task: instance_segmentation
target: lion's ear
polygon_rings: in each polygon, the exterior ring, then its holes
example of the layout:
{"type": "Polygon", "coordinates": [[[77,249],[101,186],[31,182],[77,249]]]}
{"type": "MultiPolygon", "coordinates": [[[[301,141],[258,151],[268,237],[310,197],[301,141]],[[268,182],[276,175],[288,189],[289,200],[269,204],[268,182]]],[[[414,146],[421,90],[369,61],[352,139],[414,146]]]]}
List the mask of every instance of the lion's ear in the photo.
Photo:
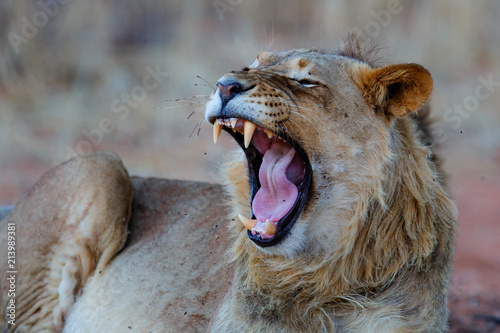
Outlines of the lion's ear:
{"type": "Polygon", "coordinates": [[[397,117],[404,117],[410,112],[414,112],[419,108],[428,100],[433,88],[433,80],[428,70],[417,64],[400,64],[390,65],[380,68],[373,69],[365,65],[362,65],[355,69],[353,77],[356,83],[362,91],[368,103],[372,105],[376,110],[382,110],[397,117]]]}

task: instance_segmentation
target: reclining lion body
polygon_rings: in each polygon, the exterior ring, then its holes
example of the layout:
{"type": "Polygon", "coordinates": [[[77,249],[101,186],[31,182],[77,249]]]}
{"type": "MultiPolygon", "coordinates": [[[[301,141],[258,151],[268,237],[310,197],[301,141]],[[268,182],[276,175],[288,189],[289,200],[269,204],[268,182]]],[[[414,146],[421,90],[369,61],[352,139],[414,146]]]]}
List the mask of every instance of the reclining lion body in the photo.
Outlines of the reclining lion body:
{"type": "MultiPolygon", "coordinates": [[[[16,326],[1,322],[8,332],[157,332],[205,331],[210,319],[224,294],[231,276],[231,269],[223,260],[230,243],[226,225],[227,213],[223,203],[222,190],[219,185],[148,178],[129,178],[119,159],[111,154],[95,153],[77,158],[59,166],[47,173],[0,224],[2,237],[6,235],[7,223],[16,223],[18,269],[16,326]],[[73,229],[88,229],[92,236],[82,239],[73,229]],[[70,246],[74,240],[81,240],[82,246],[70,246]],[[81,206],[81,210],[63,208],[70,203],[72,207],[81,206]],[[64,267],[69,267],[74,274],[64,274],[64,267]],[[115,215],[116,219],[106,218],[104,212],[115,215]],[[66,284],[72,287],[64,289],[59,286],[66,284]],[[87,273],[82,275],[83,265],[87,273]],[[130,199],[134,192],[133,205],[130,199]]],[[[8,286],[2,279],[2,309],[6,308],[8,286]]],[[[5,248],[1,247],[2,260],[6,258],[5,248]]]]}
{"type": "Polygon", "coordinates": [[[224,294],[230,281],[231,270],[224,260],[230,243],[225,221],[227,214],[222,201],[222,190],[220,186],[203,183],[136,178],[133,181],[135,196],[129,228],[130,235],[125,247],[102,273],[97,275],[86,284],[82,296],[75,305],[67,321],[64,332],[205,332],[213,314],[224,294]]]}
{"type": "MultiPolygon", "coordinates": [[[[42,213],[34,216],[29,208],[40,204],[41,197],[30,192],[4,221],[19,220],[19,243],[25,257],[29,252],[40,265],[19,267],[19,290],[32,290],[30,305],[19,309],[17,331],[42,331],[89,332],[168,332],[191,331],[233,332],[441,332],[446,330],[448,313],[446,302],[453,262],[456,211],[444,188],[444,178],[422,119],[409,115],[423,106],[432,91],[432,77],[423,67],[411,63],[376,68],[355,37],[351,36],[340,51],[299,50],[275,54],[262,52],[254,65],[241,71],[226,74],[207,106],[207,120],[215,124],[215,138],[221,133],[217,120],[229,115],[259,124],[259,128],[290,138],[306,152],[313,173],[307,200],[289,233],[277,244],[265,248],[252,241],[236,216],[253,216],[249,204],[252,199],[245,153],[235,152],[224,170],[226,181],[224,191],[219,185],[137,178],[131,181],[116,157],[100,154],[81,157],[55,169],[34,188],[48,199],[60,198],[59,204],[46,207],[42,213]],[[37,231],[55,222],[38,242],[29,243],[37,231]],[[84,185],[73,179],[76,165],[84,185]],[[128,237],[124,234],[129,214],[128,237]],[[84,230],[83,239],[75,230],[84,230]],[[95,170],[115,170],[109,174],[95,170]],[[60,206],[73,208],[59,212],[60,206]],[[135,199],[130,205],[132,191],[135,199]]],[[[2,306],[6,301],[6,285],[2,284],[2,306]]],[[[17,327],[7,326],[9,333],[17,327]]]]}

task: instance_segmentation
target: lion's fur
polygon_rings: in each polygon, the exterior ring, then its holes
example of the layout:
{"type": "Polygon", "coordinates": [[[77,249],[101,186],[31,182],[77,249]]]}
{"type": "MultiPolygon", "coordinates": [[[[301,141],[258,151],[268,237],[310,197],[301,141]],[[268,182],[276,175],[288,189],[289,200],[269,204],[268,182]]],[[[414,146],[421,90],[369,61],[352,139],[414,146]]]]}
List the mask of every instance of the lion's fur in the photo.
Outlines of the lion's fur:
{"type": "Polygon", "coordinates": [[[227,213],[223,205],[221,186],[204,183],[147,178],[133,178],[134,200],[127,242],[124,248],[101,274],[88,281],[82,295],[75,304],[65,326],[65,332],[150,332],[154,333],[173,332],[204,332],[214,312],[225,292],[231,276],[231,268],[224,259],[230,243],[225,225],[227,213]]]}
{"type": "MultiPolygon", "coordinates": [[[[125,241],[132,197],[132,188],[128,174],[121,162],[116,156],[105,153],[95,153],[62,164],[45,174],[15,207],[8,217],[2,221],[0,234],[2,238],[7,238],[7,223],[14,223],[16,227],[16,299],[16,326],[4,324],[5,332],[56,332],[61,330],[77,295],[92,276],[97,272],[103,269],[122,247],[125,241]]],[[[1,302],[4,311],[10,299],[7,295],[8,286],[3,277],[0,283],[2,293],[1,302]]],[[[1,267],[7,267],[7,255],[2,251],[1,267]]],[[[7,244],[6,239],[2,239],[1,244],[7,244]]]]}
{"type": "MultiPolygon", "coordinates": [[[[231,266],[224,260],[229,243],[226,227],[227,212],[224,206],[221,185],[150,178],[129,178],[119,158],[113,154],[97,152],[77,157],[52,169],[41,178],[30,192],[18,202],[14,210],[0,222],[1,237],[6,237],[7,222],[16,222],[17,293],[16,326],[8,325],[0,316],[0,325],[8,332],[66,332],[70,333],[109,332],[205,332],[209,321],[225,292],[231,276],[231,266]],[[132,189],[135,197],[131,204],[132,189]]],[[[4,311],[9,298],[6,292],[9,286],[2,279],[0,300],[4,311]]],[[[6,259],[6,247],[0,247],[1,261],[6,259]]],[[[8,264],[2,261],[3,268],[8,264]]]]}
{"type": "MultiPolygon", "coordinates": [[[[138,178],[131,181],[118,158],[110,154],[96,153],[78,157],[48,172],[0,224],[1,236],[5,237],[6,222],[13,220],[17,222],[19,267],[18,327],[8,326],[8,331],[73,332],[114,331],[162,332],[205,331],[212,316],[209,329],[213,332],[443,332],[446,328],[447,313],[446,300],[451,275],[457,211],[444,190],[445,181],[427,126],[427,100],[432,89],[432,78],[422,66],[412,64],[377,67],[378,48],[367,48],[351,33],[338,51],[300,50],[278,53],[264,52],[257,57],[267,71],[249,68],[226,75],[254,83],[257,88],[239,99],[241,116],[259,105],[261,111],[251,115],[261,124],[289,134],[308,154],[313,171],[313,180],[308,200],[292,230],[281,243],[270,248],[258,248],[248,239],[245,229],[237,220],[237,214],[250,215],[250,192],[245,155],[239,150],[230,155],[223,171],[225,196],[220,185],[138,178]],[[284,76],[302,76],[304,72],[323,82],[323,86],[300,90],[284,76]]],[[[1,281],[2,305],[5,310],[7,285],[1,281]]],[[[207,115],[218,106],[213,97],[207,107],[207,115]]],[[[0,264],[6,268],[4,251],[2,247],[0,264]]]]}
{"type": "MultiPolygon", "coordinates": [[[[306,143],[306,150],[313,155],[314,188],[309,204],[302,214],[308,225],[299,220],[281,248],[273,251],[259,249],[247,239],[244,228],[234,223],[236,240],[233,252],[236,269],[232,287],[214,325],[213,332],[237,332],[242,331],[265,332],[354,332],[363,331],[433,332],[445,330],[447,317],[446,300],[453,261],[456,210],[442,186],[442,172],[433,161],[432,147],[426,139],[427,128],[420,128],[424,118],[404,117],[424,104],[432,89],[432,81],[426,70],[417,65],[393,65],[373,69],[369,54],[364,54],[354,35],[349,35],[340,54],[364,62],[330,60],[344,71],[337,72],[335,79],[345,85],[358,87],[365,102],[376,116],[370,119],[374,126],[354,127],[350,132],[332,131],[336,134],[360,136],[367,146],[373,145],[374,149],[363,152],[369,157],[363,160],[337,142],[321,123],[332,124],[326,120],[316,121],[313,130],[308,121],[323,111],[317,104],[321,97],[296,101],[304,121],[297,118],[287,125],[288,132],[304,146],[301,132],[305,132],[315,144],[306,143]],[[350,179],[340,178],[324,184],[320,178],[333,175],[324,171],[325,165],[339,159],[337,153],[343,152],[358,170],[352,171],[350,179]],[[330,214],[314,216],[310,209],[321,212],[322,197],[335,196],[335,192],[344,196],[331,203],[330,214]],[[333,145],[337,150],[317,152],[322,143],[313,131],[333,145]],[[387,99],[387,91],[394,82],[401,86],[402,94],[387,99]],[[330,228],[331,237],[324,235],[317,236],[310,228],[318,228],[324,233],[323,227],[330,228]],[[313,239],[304,241],[306,232],[313,239]],[[352,81],[348,81],[345,72],[350,74],[352,81]]],[[[234,201],[235,212],[248,216],[249,191],[247,182],[241,182],[241,170],[246,167],[244,157],[239,157],[228,165],[226,187],[234,201]]],[[[297,54],[310,59],[309,52],[316,63],[324,64],[317,50],[297,54]]],[[[340,102],[337,112],[350,118],[352,108],[342,108],[342,97],[335,97],[340,102]]],[[[281,54],[273,57],[284,60],[295,55],[281,54]]],[[[356,107],[364,102],[353,96],[356,107]]],[[[258,80],[249,79],[252,84],[259,84],[258,80]]],[[[340,93],[350,93],[345,87],[340,93]]]]}

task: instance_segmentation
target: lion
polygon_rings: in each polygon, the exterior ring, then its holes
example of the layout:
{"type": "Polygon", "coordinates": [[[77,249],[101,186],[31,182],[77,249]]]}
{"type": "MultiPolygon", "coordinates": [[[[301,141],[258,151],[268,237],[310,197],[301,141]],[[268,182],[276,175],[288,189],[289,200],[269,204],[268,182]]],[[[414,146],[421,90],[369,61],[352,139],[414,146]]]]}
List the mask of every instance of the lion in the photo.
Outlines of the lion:
{"type": "MultiPolygon", "coordinates": [[[[431,75],[424,67],[413,63],[377,66],[375,48],[366,48],[353,32],[347,36],[339,50],[300,49],[286,52],[261,52],[251,66],[221,76],[206,108],[206,120],[214,126],[213,140],[217,142],[223,129],[242,147],[230,155],[223,171],[224,185],[130,177],[118,157],[108,153],[95,153],[75,158],[47,173],[2,222],[2,238],[9,223],[16,225],[18,254],[16,326],[8,325],[9,314],[7,310],[4,325],[7,332],[436,332],[447,330],[447,296],[452,273],[457,211],[446,191],[446,179],[428,131],[428,101],[434,84],[431,75]]],[[[2,307],[7,309],[9,286],[2,279],[2,307]]],[[[6,267],[6,256],[2,251],[1,266],[6,267]]]]}

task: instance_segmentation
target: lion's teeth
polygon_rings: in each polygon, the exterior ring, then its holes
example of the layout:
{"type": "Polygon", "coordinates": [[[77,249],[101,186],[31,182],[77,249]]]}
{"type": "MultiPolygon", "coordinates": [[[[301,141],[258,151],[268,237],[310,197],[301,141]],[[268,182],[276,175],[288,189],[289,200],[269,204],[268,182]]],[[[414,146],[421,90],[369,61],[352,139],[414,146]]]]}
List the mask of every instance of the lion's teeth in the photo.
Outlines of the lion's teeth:
{"type": "Polygon", "coordinates": [[[274,135],[275,134],[271,131],[267,129],[264,130],[264,131],[267,135],[270,140],[274,135]]]}
{"type": "Polygon", "coordinates": [[[219,138],[223,125],[222,123],[221,125],[217,119],[215,123],[214,122],[213,137],[214,143],[216,144],[219,138]]]}
{"type": "Polygon", "coordinates": [[[245,148],[248,148],[251,141],[257,125],[249,121],[245,121],[244,126],[244,142],[245,148]]]}
{"type": "Polygon", "coordinates": [[[231,128],[235,129],[234,128],[236,125],[238,119],[236,118],[232,118],[230,122],[231,124],[231,128]]]}
{"type": "Polygon", "coordinates": [[[272,235],[274,235],[276,232],[277,228],[276,224],[272,223],[268,220],[266,220],[266,230],[267,234],[272,235]]]}
{"type": "Polygon", "coordinates": [[[257,222],[257,220],[253,220],[245,217],[240,214],[238,216],[240,220],[245,227],[246,228],[251,231],[255,226],[257,222]]]}

